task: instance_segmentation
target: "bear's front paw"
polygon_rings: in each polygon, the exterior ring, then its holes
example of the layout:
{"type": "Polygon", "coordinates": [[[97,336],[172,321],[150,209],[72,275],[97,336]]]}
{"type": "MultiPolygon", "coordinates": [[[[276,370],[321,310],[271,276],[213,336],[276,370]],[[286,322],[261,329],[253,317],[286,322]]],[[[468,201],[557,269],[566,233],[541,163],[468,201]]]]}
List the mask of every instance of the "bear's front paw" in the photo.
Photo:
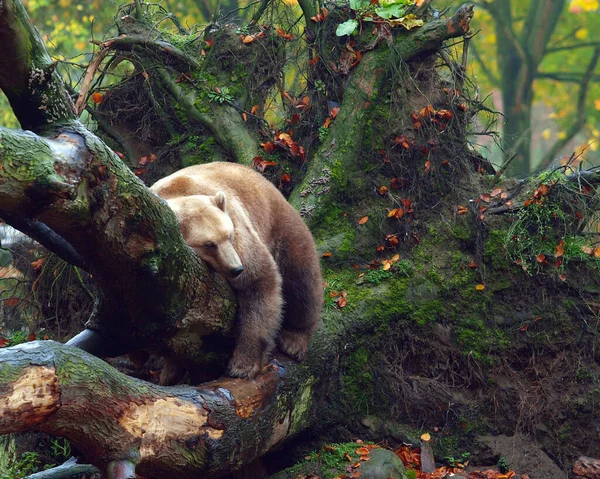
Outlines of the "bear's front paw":
{"type": "Polygon", "coordinates": [[[298,361],[302,361],[306,355],[310,341],[311,335],[305,332],[301,332],[286,330],[285,329],[280,331],[277,341],[278,346],[280,350],[292,358],[298,361]]]}
{"type": "Polygon", "coordinates": [[[259,363],[246,360],[238,360],[234,358],[230,362],[228,369],[228,376],[232,377],[250,379],[250,380],[254,379],[258,375],[262,368],[262,365],[259,363]]]}

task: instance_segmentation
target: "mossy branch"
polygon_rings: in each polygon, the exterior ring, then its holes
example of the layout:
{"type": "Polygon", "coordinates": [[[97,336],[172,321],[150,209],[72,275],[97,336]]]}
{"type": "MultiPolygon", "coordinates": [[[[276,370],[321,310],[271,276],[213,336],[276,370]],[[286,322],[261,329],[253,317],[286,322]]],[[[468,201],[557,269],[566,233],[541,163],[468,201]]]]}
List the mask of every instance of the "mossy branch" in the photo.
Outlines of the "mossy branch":
{"type": "Polygon", "coordinates": [[[74,107],[56,70],[56,66],[51,59],[38,32],[31,22],[21,2],[17,0],[6,0],[0,3],[0,65],[11,65],[0,70],[0,87],[7,97],[15,114],[23,129],[37,132],[55,124],[60,124],[72,121],[75,117],[74,107]]]}
{"type": "Polygon", "coordinates": [[[377,96],[382,83],[386,81],[385,69],[402,62],[407,62],[420,55],[439,50],[445,40],[461,36],[468,32],[473,13],[473,6],[462,5],[450,19],[432,21],[420,28],[396,39],[394,44],[390,49],[383,45],[373,51],[365,53],[361,62],[351,74],[338,115],[329,130],[328,137],[311,162],[302,183],[295,189],[290,198],[290,202],[300,211],[310,225],[318,218],[318,210],[325,211],[345,187],[347,175],[358,174],[357,169],[370,106],[377,96]]]}

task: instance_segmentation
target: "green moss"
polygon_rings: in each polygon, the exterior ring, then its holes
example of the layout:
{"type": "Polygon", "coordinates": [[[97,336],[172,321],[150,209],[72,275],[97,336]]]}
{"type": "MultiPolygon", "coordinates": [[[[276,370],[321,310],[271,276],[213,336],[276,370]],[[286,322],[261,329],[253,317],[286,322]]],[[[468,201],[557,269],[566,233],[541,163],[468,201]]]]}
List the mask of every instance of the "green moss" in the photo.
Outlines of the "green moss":
{"type": "Polygon", "coordinates": [[[508,268],[511,263],[506,248],[506,231],[498,230],[489,231],[489,235],[484,244],[484,261],[488,264],[495,270],[504,270],[508,268]]]}
{"type": "Polygon", "coordinates": [[[343,368],[343,380],[344,384],[343,393],[344,401],[352,408],[363,414],[369,414],[369,408],[372,408],[374,403],[373,378],[370,354],[368,350],[364,347],[360,347],[346,358],[343,368]]]}
{"type": "Polygon", "coordinates": [[[444,304],[439,300],[432,300],[434,301],[429,301],[416,306],[414,311],[411,315],[413,319],[419,326],[423,326],[440,318],[443,314],[445,310],[444,304]]]}

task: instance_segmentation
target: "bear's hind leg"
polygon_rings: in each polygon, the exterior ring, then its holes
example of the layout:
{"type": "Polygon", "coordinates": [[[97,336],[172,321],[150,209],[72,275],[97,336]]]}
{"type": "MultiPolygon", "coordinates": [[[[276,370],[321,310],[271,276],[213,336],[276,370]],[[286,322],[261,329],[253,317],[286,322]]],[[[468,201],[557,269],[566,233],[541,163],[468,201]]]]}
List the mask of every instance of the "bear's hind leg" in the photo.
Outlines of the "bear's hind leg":
{"type": "Polygon", "coordinates": [[[275,345],[275,338],[280,327],[281,321],[283,302],[281,290],[281,278],[273,263],[271,273],[263,276],[258,280],[247,286],[237,289],[237,285],[232,284],[236,290],[238,299],[238,327],[236,345],[228,370],[229,376],[253,379],[262,369],[275,345]]]}
{"type": "Polygon", "coordinates": [[[285,302],[285,310],[282,328],[277,339],[278,348],[283,352],[294,359],[300,361],[304,359],[314,332],[318,324],[323,302],[323,292],[322,281],[319,269],[315,268],[298,269],[288,278],[284,279],[283,293],[285,302]]]}

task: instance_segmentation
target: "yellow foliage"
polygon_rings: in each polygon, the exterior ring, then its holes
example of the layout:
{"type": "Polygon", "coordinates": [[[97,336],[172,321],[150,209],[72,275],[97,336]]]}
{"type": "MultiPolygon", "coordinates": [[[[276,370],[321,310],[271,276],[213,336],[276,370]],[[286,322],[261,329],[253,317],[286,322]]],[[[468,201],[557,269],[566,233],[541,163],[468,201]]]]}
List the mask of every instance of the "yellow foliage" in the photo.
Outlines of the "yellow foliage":
{"type": "Polygon", "coordinates": [[[551,132],[549,128],[546,128],[542,133],[542,138],[546,140],[550,139],[551,135],[551,132]]]}
{"type": "Polygon", "coordinates": [[[588,38],[589,33],[588,29],[584,28],[580,28],[575,34],[575,37],[580,40],[584,40],[587,38],[588,38]]]}
{"type": "Polygon", "coordinates": [[[600,6],[599,0],[571,0],[569,7],[569,12],[574,13],[589,12],[597,10],[600,6]]]}

